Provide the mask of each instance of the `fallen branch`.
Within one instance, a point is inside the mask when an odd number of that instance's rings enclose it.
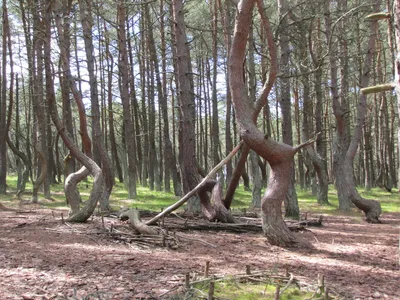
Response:
[[[237,233],[256,232],[262,232],[262,224],[238,223],[233,224],[229,223],[202,223],[204,224],[196,223],[191,223],[187,222],[184,224],[167,224],[168,229],[181,230],[196,230],[221,231],[225,231]],[[309,220],[307,224],[302,224],[298,222],[293,222],[287,223],[288,228],[293,231],[299,231],[308,230],[304,227],[311,226],[321,226],[321,224],[317,221],[314,222]]]
[[[216,174],[218,170],[228,162],[235,155],[242,145],[244,141],[240,141],[240,142],[229,154],[226,158],[225,158],[212,169],[195,188],[186,194],[185,196],[175,203],[167,208],[156,216],[145,223],[145,225],[150,225],[154,224],[161,218],[169,214],[181,206],[185,203],[194,195]]]
[[[177,235],[179,238],[188,240],[197,241],[210,246],[214,248],[217,248],[217,246],[211,243],[205,241],[201,239],[192,238],[186,237],[179,235]]]

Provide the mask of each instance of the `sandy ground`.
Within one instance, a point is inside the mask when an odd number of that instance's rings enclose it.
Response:
[[[400,299],[399,235],[400,229],[400,214],[382,214],[383,224],[371,225],[364,222],[361,217],[325,217],[323,227],[311,228],[307,232],[299,233],[313,244],[314,249],[285,249],[269,245],[260,233],[237,234],[225,232],[197,231],[182,231],[178,249],[174,250],[159,246],[128,244],[101,233],[103,229],[101,218],[96,217],[84,224],[62,224],[59,210],[34,208],[29,211],[0,211],[0,299],[160,299],[161,295],[182,284],[185,273],[203,273],[205,261],[210,261],[210,274],[232,274],[243,273],[247,264],[254,270],[269,270],[283,274],[286,267],[303,285],[316,285],[317,274],[323,274],[326,279],[326,285],[342,299]],[[105,218],[105,227],[119,226],[123,223],[116,219]],[[212,247],[201,240],[217,247]]]

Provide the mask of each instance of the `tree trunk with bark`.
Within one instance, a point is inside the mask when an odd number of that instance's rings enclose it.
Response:
[[[128,176],[127,180],[128,186],[128,198],[133,199],[137,197],[136,185],[136,147],[132,123],[132,119],[129,93],[128,58],[126,43],[126,32],[125,28],[126,12],[125,2],[121,0],[118,3],[118,37],[119,59],[118,63],[119,71],[121,76],[120,87],[121,99],[123,107],[124,134],[128,159]]]
[[[186,40],[186,34],[184,18],[183,3],[181,0],[174,0],[172,4],[173,8],[174,33],[175,41],[175,47],[177,58],[177,78],[179,88],[180,114],[179,143],[181,175],[182,184],[184,193],[190,192],[199,182],[200,178],[197,169],[195,142],[195,120],[194,101],[191,82],[192,81],[190,69],[190,54]],[[200,208],[200,203],[194,198],[188,202],[188,210],[191,212],[199,212]]]
[[[93,213],[99,201],[104,195],[104,186],[105,184],[102,172],[98,165],[91,159],[79,150],[79,149],[73,142],[66,129],[61,122],[58,116],[55,93],[54,92],[54,83],[51,65],[51,15],[54,3],[52,0],[46,0],[46,6],[44,20],[44,29],[45,33],[44,42],[46,85],[46,95],[47,101],[53,122],[57,129],[65,144],[71,152],[77,159],[81,163],[90,171],[94,178],[92,190],[89,198],[84,207],[77,212],[69,216],[68,220],[72,222],[85,222]],[[57,16],[60,12],[60,10],[55,10]]]
[[[93,37],[93,21],[91,1],[87,0],[81,0],[79,3],[79,9],[83,33],[87,63],[87,68],[89,77],[92,127],[93,154],[93,158],[99,166],[101,165],[105,182],[104,197],[100,200],[101,211],[110,211],[109,199],[115,182],[113,166],[106,150],[100,122],[100,112],[98,95],[97,78],[95,72]]]
[[[6,155],[7,151],[6,136],[7,138],[6,125],[6,93],[7,89],[6,82],[7,74],[6,70],[7,60],[7,38],[7,26],[5,26],[5,20],[7,20],[7,1],[3,0],[3,8],[2,6],[3,14],[2,39],[3,44],[2,55],[2,65],[0,65],[1,70],[0,87],[0,151],[0,194],[6,194],[6,189],[7,163],[7,159]]]
[[[259,14],[260,14],[264,30],[266,35],[271,61],[271,66],[268,78],[265,82],[261,93],[254,105],[254,109],[251,116],[252,121],[256,124],[258,116],[260,112],[267,102],[268,96],[275,82],[278,69],[277,56],[275,44],[272,31],[270,27],[269,20],[266,15],[264,5],[262,1],[257,1]],[[245,144],[242,149],[240,157],[233,172],[231,181],[230,181],[225,194],[224,203],[225,207],[229,209],[232,203],[234,194],[245,167],[246,161],[251,148]],[[228,77],[232,76],[228,67]],[[230,61],[232,55],[229,55],[228,62]],[[231,80],[229,80],[229,87],[231,83]],[[230,94],[232,91],[232,86],[231,88]]]
[[[283,142],[289,145],[293,145],[292,121],[291,114],[291,97],[290,93],[291,89],[290,82],[290,77],[283,77],[280,80],[281,91],[280,89],[280,105],[282,113],[282,138]],[[289,27],[287,16],[289,9],[285,0],[278,0],[278,9],[281,20],[280,21],[281,26],[280,35],[280,49],[281,53],[280,66],[280,71],[283,75],[288,76],[290,72],[289,58],[290,54],[289,41]],[[285,200],[285,217],[296,219],[299,219],[299,209],[296,191],[295,188],[295,171],[294,166],[290,175],[290,181],[288,191]]]
[[[68,49],[69,42],[64,39],[67,34],[64,31],[66,27],[64,23],[66,18],[62,18],[65,11],[59,2],[53,7],[54,13],[54,17],[58,35],[59,43],[61,64],[65,78],[68,84],[68,93],[70,90],[78,107],[80,129],[79,130],[81,134],[83,153],[91,159],[92,153],[92,143],[88,131],[88,127],[84,103],[80,92],[71,73]],[[69,205],[71,209],[70,212],[70,216],[76,215],[79,212],[81,199],[78,187],[78,183],[85,179],[91,172],[83,165],[79,170],[69,174],[65,179],[64,190],[66,197],[66,201]],[[70,138],[69,131],[67,127],[68,134]]]
[[[352,137],[349,141],[348,124],[346,120],[346,107],[340,102],[338,98],[333,98],[333,109],[337,124],[335,144],[335,157],[334,164],[335,168],[336,186],[338,191],[339,199],[345,199],[339,209],[346,210],[350,209],[350,205],[345,204],[348,203],[353,204],[365,213],[367,221],[373,223],[379,223],[379,216],[381,212],[381,207],[378,201],[363,199],[356,189],[353,172],[353,166],[354,160],[362,135],[362,129],[364,125],[366,113],[366,95],[362,94],[359,97],[357,107],[357,118]],[[377,29],[377,21],[371,21],[370,28],[370,33],[360,81],[361,87],[367,87],[368,85],[375,45]],[[375,3],[374,9],[379,12],[379,3]]]
[[[395,12],[394,14],[395,18],[395,37],[397,48],[395,63],[395,86],[397,101],[397,111],[400,116],[400,49],[400,0],[395,0],[394,8]],[[400,118],[398,118],[398,123],[397,136],[398,144],[397,153],[398,159],[400,162]],[[400,193],[400,164],[397,172],[398,180],[397,179],[398,185],[398,189]]]
[[[245,91],[245,86],[243,80],[244,76],[243,63],[245,56],[250,24],[252,20],[252,13],[255,2],[254,0],[243,0],[239,2],[236,17],[235,28],[229,66],[231,92],[236,114],[236,119],[240,128],[240,135],[246,144],[269,162],[271,169],[268,188],[262,199],[261,205],[262,209],[263,230],[269,242],[276,245],[289,246],[299,242],[299,239],[290,232],[285,223],[282,217],[281,205],[286,196],[290,183],[291,174],[293,167],[294,155],[301,147],[293,147],[289,145],[278,143],[269,137],[265,137],[263,133],[259,131],[252,119],[252,112],[250,100]]]

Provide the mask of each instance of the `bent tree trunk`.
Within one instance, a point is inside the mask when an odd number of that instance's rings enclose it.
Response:
[[[381,211],[381,207],[378,201],[364,199],[360,196],[356,188],[353,176],[353,163],[362,135],[362,130],[366,116],[366,95],[360,94],[357,108],[357,120],[351,140],[347,148],[344,142],[348,128],[346,128],[347,124],[344,119],[344,115],[338,113],[344,110],[335,99],[333,104],[337,107],[334,110],[336,120],[338,125],[336,135],[337,135],[336,158],[334,161],[335,165],[336,185],[339,197],[347,198],[359,209],[365,213],[367,222],[376,223],[380,223],[379,218]],[[371,67],[374,51],[377,29],[377,21],[371,21],[370,28],[370,34],[367,47],[366,56],[364,61],[363,70],[361,78],[361,87],[367,87],[369,82],[369,75],[371,72]],[[379,1],[374,6],[374,11],[379,11]],[[338,153],[342,154],[339,157]]]
[[[267,137],[265,138],[262,132],[257,128],[252,119],[252,112],[250,100],[248,96],[245,92],[245,88],[243,80],[244,76],[243,63],[245,57],[247,40],[250,25],[252,21],[252,12],[255,4],[255,0],[241,0],[238,5],[235,23],[235,28],[229,64],[230,82],[231,92],[236,114],[236,118],[240,128],[241,137],[248,146],[269,162],[271,169],[268,188],[261,201],[263,229],[268,240],[271,244],[285,246],[289,246],[300,242],[299,238],[289,231],[282,217],[281,205],[286,196],[289,186],[294,159],[295,154],[303,145],[295,147],[277,142]]]
[[[87,168],[83,166],[76,172],[72,173],[65,179],[64,190],[67,204],[70,206],[70,210],[69,215],[71,216],[79,212],[80,208],[81,198],[79,191],[77,188],[78,183],[85,179],[90,173],[88,169]]]
[[[259,114],[261,110],[267,103],[268,96],[274,84],[277,74],[278,66],[276,49],[272,31],[270,27],[269,20],[265,13],[264,5],[262,1],[257,0],[258,8],[265,31],[266,36],[268,44],[269,51],[271,63],[268,80],[265,83],[262,92],[257,100],[252,113],[252,119],[255,124]],[[245,144],[242,149],[241,155],[232,175],[232,179],[229,183],[225,196],[223,200],[224,205],[228,210],[232,203],[235,192],[244,169],[247,158],[250,152],[249,145]]]
[[[44,47],[46,86],[46,96],[52,120],[65,144],[70,151],[72,155],[76,157],[78,161],[88,169],[92,174],[94,178],[94,182],[90,196],[84,207],[75,214],[72,215],[67,219],[72,222],[85,222],[93,213],[101,197],[103,196],[105,184],[102,171],[94,161],[83,153],[80,150],[74,143],[70,137],[67,130],[60,120],[58,116],[54,87],[54,83],[51,65],[51,11],[52,7],[50,4],[46,9],[44,21],[45,29],[45,36]]]
[[[38,195],[40,186],[41,186],[45,179],[47,174],[47,161],[45,158],[43,151],[36,147],[37,154],[41,164],[40,167],[40,174],[37,178],[36,180],[33,184],[32,195],[31,203],[38,203]]]

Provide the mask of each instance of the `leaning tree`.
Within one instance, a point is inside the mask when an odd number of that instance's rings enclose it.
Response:
[[[243,63],[245,59],[249,30],[252,20],[252,13],[256,0],[243,0],[238,3],[235,24],[235,28],[229,62],[229,82],[231,89],[231,93],[241,137],[248,146],[262,157],[270,163],[271,171],[268,183],[268,188],[261,200],[263,230],[269,242],[276,245],[289,246],[301,242],[288,228],[283,220],[281,206],[283,199],[285,199],[289,186],[294,160],[294,154],[310,142],[305,143],[296,147],[280,143],[265,135],[260,131],[252,120],[253,108],[249,97],[246,93],[245,84],[243,80],[244,74]]]

